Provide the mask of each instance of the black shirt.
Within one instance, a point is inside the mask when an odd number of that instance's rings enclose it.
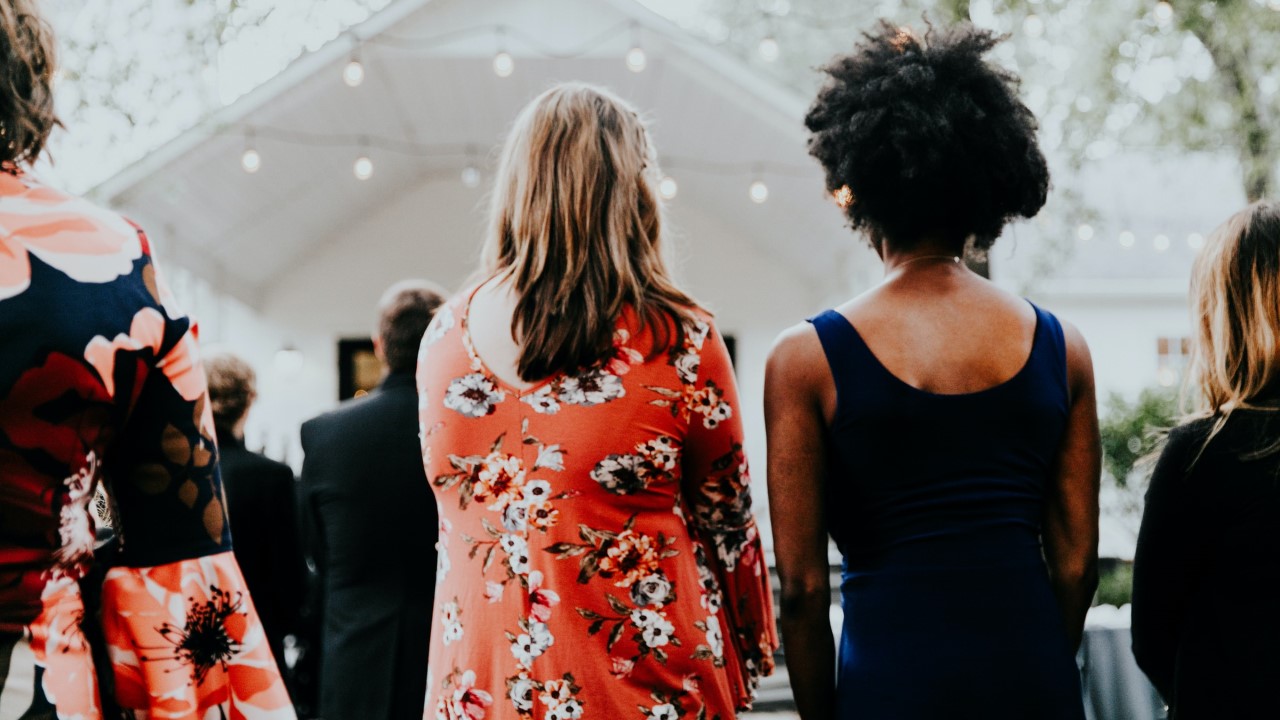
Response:
[[[1276,717],[1280,710],[1280,504],[1280,411],[1238,410],[1205,448],[1214,419],[1197,420],[1172,431],[1155,470],[1148,492],[1135,558],[1133,598],[1133,649],[1138,662],[1171,707],[1172,719]]]

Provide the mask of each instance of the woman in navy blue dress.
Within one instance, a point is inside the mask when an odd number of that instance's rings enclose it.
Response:
[[[1080,333],[1051,314],[994,286],[960,261],[967,244],[986,250],[1010,218],[1035,216],[1047,198],[1048,170],[1035,138],[1036,121],[1016,95],[1016,78],[983,60],[998,38],[967,25],[921,37],[886,23],[825,69],[830,78],[807,115],[811,152],[826,169],[828,188],[856,230],[865,234],[884,262],[885,279],[875,288],[782,334],[770,356],[766,382],[770,497],[776,556],[782,583],[782,627],[788,670],[802,718],[1080,720],[1084,717],[1074,655],[1096,582],[1097,504],[1100,455],[1091,359]],[[843,627],[837,653],[829,624],[828,533],[843,553]]]

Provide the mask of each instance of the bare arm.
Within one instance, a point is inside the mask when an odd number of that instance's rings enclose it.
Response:
[[[784,332],[773,348],[766,367],[765,403],[768,449],[768,485],[775,554],[781,583],[781,628],[790,681],[802,720],[826,720],[832,717],[834,702],[835,651],[829,621],[830,597],[826,523],[823,508],[825,467],[825,422],[822,409],[822,391],[832,383],[818,337],[811,326],[803,325]]]
[[[1064,615],[1064,625],[1073,649],[1079,646],[1082,637],[1085,617],[1097,586],[1098,518],[1099,510],[1098,500],[1101,465],[1101,455],[1095,390],[1091,357],[1085,340],[1075,327],[1064,324],[1071,404],[1055,475],[1048,490],[1043,529],[1044,552],[1054,590]]]

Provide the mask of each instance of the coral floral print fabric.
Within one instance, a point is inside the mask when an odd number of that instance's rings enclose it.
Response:
[[[524,392],[506,386],[488,371],[468,341],[466,309],[470,292],[442,308],[424,338],[418,369],[424,463],[440,507],[439,557],[425,720],[625,718],[727,720],[751,703],[759,676],[771,672],[776,639],[766,568],[752,511],[735,384],[724,342],[706,319],[687,329],[685,344],[646,362],[650,338],[629,314],[618,323],[615,354],[608,362],[579,373],[558,375]]]
[[[47,187],[8,165],[0,173],[0,651],[0,720],[29,717],[93,720],[102,717],[100,677],[111,677],[119,704],[137,718],[290,718],[294,716],[230,548],[210,410],[192,322],[176,308],[151,257],[143,231],[118,216]],[[110,497],[121,554],[102,586],[101,651],[95,654],[82,624],[85,613],[79,587],[95,561],[95,495],[104,485]],[[110,658],[113,668],[94,668],[94,656]]]

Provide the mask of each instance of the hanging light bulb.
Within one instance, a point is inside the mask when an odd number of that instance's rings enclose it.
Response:
[[[780,47],[778,42],[773,35],[767,35],[758,42],[757,51],[762,60],[772,63],[777,60],[780,54]]]
[[[664,175],[661,179],[658,186],[659,195],[664,199],[669,200],[675,198],[678,193],[678,184],[675,179],[668,175]]]
[[[353,167],[353,174],[359,180],[367,180],[373,175],[374,167],[372,160],[366,155],[362,155],[355,160]]]
[[[1084,223],[1077,227],[1077,237],[1082,241],[1088,241],[1092,239],[1095,233],[1094,229],[1091,225]]]
[[[509,77],[514,71],[514,59],[507,51],[500,51],[494,56],[492,65],[494,73],[499,77],[504,78]]]
[[[636,73],[642,72],[646,68],[647,62],[647,57],[643,48],[637,45],[629,49],[625,58],[625,62],[628,69]]]
[[[1200,233],[1190,233],[1187,238],[1187,243],[1190,248],[1197,250],[1203,247],[1205,243],[1205,239]],[[1280,0],[1277,0],[1278,7],[1280,7]]]
[[[348,86],[353,88],[359,86],[363,81],[365,76],[365,72],[362,64],[359,59],[353,56],[343,69],[342,76],[344,83]]]
[[[1132,231],[1124,231],[1119,234],[1118,240],[1121,247],[1129,248],[1133,247],[1137,238]]]
[[[465,187],[473,189],[478,187],[481,183],[482,179],[481,171],[473,164],[469,164],[461,170],[460,177],[462,183]]]
[[[247,173],[252,174],[257,172],[261,166],[261,161],[260,154],[252,147],[247,147],[242,154],[241,161],[242,169]]]
[[[1158,234],[1153,239],[1153,246],[1156,251],[1163,252],[1169,249],[1170,245],[1170,240],[1168,236],[1163,234]]]
[[[769,191],[768,187],[762,179],[755,179],[749,187],[749,197],[754,203],[759,204],[766,202],[769,196]]]

